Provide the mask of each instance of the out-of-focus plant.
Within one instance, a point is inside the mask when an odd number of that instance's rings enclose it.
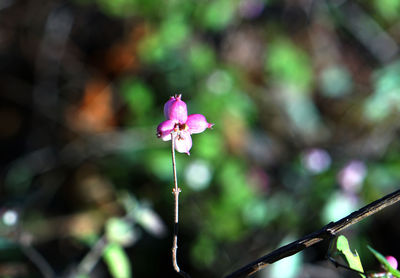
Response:
[[[369,277],[400,277],[400,273],[397,269],[397,260],[392,256],[384,256],[374,249],[368,245],[369,252],[370,251],[380,263],[381,267],[384,271],[382,272],[370,272],[366,273],[363,268],[360,257],[356,250],[354,254],[350,247],[348,241],[346,237],[340,234],[331,244],[332,253],[328,255],[330,260],[337,266],[341,266],[345,268],[358,273],[362,278]],[[349,267],[343,265],[335,260],[331,255],[335,256],[339,255],[343,256]]]
[[[220,276],[236,262],[250,258],[241,251],[248,247],[255,253],[272,248],[291,236],[303,234],[342,217],[366,202],[370,202],[398,187],[400,151],[397,141],[399,116],[398,79],[399,4],[396,0],[366,1],[297,1],[251,0],[184,1],[138,0],[75,0],[65,5],[45,0],[43,5],[25,5],[23,1],[4,1],[0,5],[0,16],[4,21],[0,28],[0,86],[1,90],[0,121],[0,139],[2,143],[1,200],[0,247],[8,257],[2,260],[0,271],[19,268],[12,265],[15,260],[22,265],[21,269],[36,270],[20,251],[20,240],[13,237],[20,234],[55,266],[57,274],[71,268],[103,237],[119,248],[111,248],[111,256],[100,254],[106,264],[97,264],[93,271],[112,271],[123,252],[132,261],[131,272],[140,276],[169,271],[169,265],[154,269],[144,262],[164,258],[165,242],[159,237],[167,231],[161,220],[169,218],[170,190],[166,186],[174,176],[170,168],[171,154],[154,135],[154,124],[163,121],[160,111],[169,92],[184,91],[188,105],[195,111],[200,111],[218,125],[215,131],[192,137],[191,158],[180,154],[176,158],[178,176],[188,185],[180,196],[183,206],[180,239],[184,238],[182,264],[197,276]],[[371,221],[355,230],[355,243],[380,234],[382,225],[370,225]],[[293,264],[300,272],[314,256],[304,254]],[[130,205],[116,200],[123,192],[128,192]],[[284,263],[273,268],[275,274],[288,270]],[[392,222],[394,228],[383,232],[394,234],[398,225]],[[88,166],[97,170],[88,176]]]

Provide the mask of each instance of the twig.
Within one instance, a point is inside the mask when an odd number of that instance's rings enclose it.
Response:
[[[400,190],[398,190],[381,198],[356,211],[336,222],[332,222],[321,229],[287,245],[283,246],[264,256],[254,261],[232,273],[225,277],[230,278],[247,277],[259,271],[266,266],[284,258],[295,254],[321,241],[331,239],[339,232],[360,221],[372,215],[385,208],[394,204],[400,200]]]
[[[29,240],[26,239],[25,240],[23,236],[20,240],[21,248],[22,252],[28,257],[39,270],[43,276],[43,277],[48,278],[52,278],[56,277],[54,270],[52,268],[42,255],[33,247],[30,245]]]
[[[360,274],[367,276],[368,276],[368,274],[364,272],[354,269],[341,263],[337,261],[333,258],[329,256],[326,258],[332,263],[333,263],[336,268],[340,267],[355,273]]]
[[[80,275],[87,275],[91,272],[98,262],[102,255],[104,250],[107,245],[108,242],[106,236],[103,235],[95,244],[82,260],[78,266],[76,272],[72,274],[71,278],[73,277],[77,277]]]
[[[179,194],[182,190],[178,187],[176,170],[175,149],[175,145],[174,141],[175,137],[174,132],[171,133],[171,137],[172,145],[171,143],[172,161],[173,170],[174,186],[172,192],[174,195],[175,203],[174,232],[173,236],[172,257],[172,261],[175,271],[182,275],[182,276],[186,278],[190,278],[190,276],[185,272],[179,268],[177,261],[177,253],[178,243],[177,245],[178,237],[178,230],[179,216],[178,218],[179,212]]]

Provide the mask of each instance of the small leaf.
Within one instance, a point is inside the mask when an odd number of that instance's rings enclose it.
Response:
[[[136,240],[138,236],[136,235],[134,230],[132,226],[132,224],[128,223],[129,222],[122,218],[111,217],[107,222],[106,225],[106,233],[108,241],[118,243],[124,246],[127,246],[131,244]]]
[[[103,258],[109,269],[111,275],[115,278],[128,278],[132,277],[131,272],[131,267],[128,256],[122,246],[116,243],[109,243],[104,250],[103,254]]]
[[[342,235],[340,235],[337,239],[336,244],[336,248],[345,258],[350,268],[351,268],[360,272],[364,272],[358,253],[355,250],[355,255],[351,250],[348,241],[346,237]],[[360,273],[361,277],[365,278],[365,275],[364,275]]]
[[[368,248],[373,254],[385,269],[396,277],[400,277],[400,271],[397,270],[392,267],[382,254],[381,254],[372,248],[373,247],[367,246]]]

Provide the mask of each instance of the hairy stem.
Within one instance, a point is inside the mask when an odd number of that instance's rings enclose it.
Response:
[[[178,234],[179,212],[179,194],[181,190],[178,186],[176,169],[175,150],[175,141],[174,143],[175,136],[174,132],[171,133],[171,137],[172,145],[171,143],[172,161],[173,170],[174,186],[172,192],[174,195],[175,204],[174,217],[174,232],[173,236],[172,257],[172,261],[175,271],[182,275],[183,277],[190,278],[190,276],[182,270],[180,268],[178,265],[177,259],[178,239]]]

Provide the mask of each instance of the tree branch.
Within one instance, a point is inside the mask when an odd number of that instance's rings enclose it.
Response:
[[[259,271],[268,265],[297,253],[321,241],[331,239],[338,233],[356,223],[372,215],[385,208],[394,204],[400,200],[400,190],[398,190],[381,198],[354,212],[338,221],[329,223],[321,229],[287,245],[283,246],[264,256],[254,261],[232,273],[225,277],[228,278],[232,278],[247,277]]]

